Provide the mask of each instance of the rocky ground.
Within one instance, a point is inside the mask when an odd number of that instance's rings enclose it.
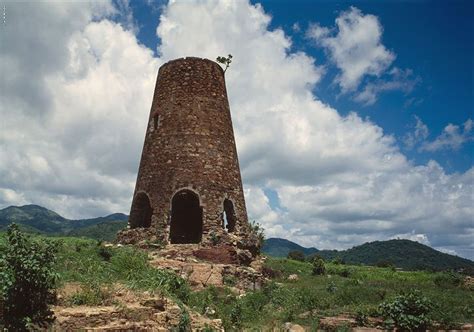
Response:
[[[105,291],[109,294],[108,305],[94,306],[87,306],[81,305],[71,306],[66,300],[81,290],[78,283],[68,283],[59,290],[59,304],[53,308],[57,319],[53,329],[62,330],[125,331],[169,331],[175,329],[188,320],[192,329],[198,331],[208,329],[219,331],[223,330],[221,320],[209,318],[192,311],[184,305],[179,306],[175,301],[160,294],[153,294],[149,292],[136,292],[118,284]],[[215,250],[209,250],[198,245],[170,245],[165,248],[148,248],[150,264],[158,269],[165,269],[172,270],[188,281],[193,290],[199,290],[211,285],[218,287],[229,286],[237,293],[242,294],[249,290],[258,289],[265,280],[261,274],[262,258],[257,259],[249,266],[240,266],[232,263],[232,258],[229,254],[228,248],[219,248]]]

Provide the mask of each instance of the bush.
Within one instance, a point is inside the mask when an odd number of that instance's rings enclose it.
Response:
[[[288,260],[289,259],[300,261],[305,261],[305,256],[303,252],[296,250],[292,251],[290,251],[287,256]]]
[[[312,263],[312,274],[315,275],[324,275],[326,270],[325,267],[324,261],[320,258],[315,258]]]
[[[266,278],[272,279],[281,278],[282,276],[282,272],[279,270],[274,269],[268,266],[264,265],[262,268],[262,272],[263,276],[268,277]]]
[[[426,330],[431,321],[429,316],[433,308],[433,305],[430,300],[422,295],[420,291],[416,290],[412,290],[397,296],[393,300],[384,302],[381,304],[379,308],[383,317],[388,321],[393,323],[398,329],[411,331]]]
[[[332,261],[332,263],[336,265],[340,265],[345,264],[345,262],[343,258],[339,256],[335,257]]]
[[[2,316],[6,328],[13,331],[24,330],[34,327],[44,327],[55,319],[50,307],[57,299],[55,290],[58,277],[53,268],[56,260],[57,243],[46,241],[34,241],[24,235],[14,223],[8,229],[6,247],[0,258],[0,275],[1,285],[0,292]]]
[[[385,268],[395,268],[394,264],[391,262],[387,260],[381,260],[376,263],[377,268],[378,267]]]
[[[111,258],[113,254],[112,255],[112,251],[109,248],[101,246],[99,246],[97,252],[98,254],[103,260],[109,262]]]
[[[452,271],[450,272],[445,272],[437,273],[434,278],[433,280],[436,286],[443,288],[456,287],[458,287],[463,281],[463,276],[459,274]]]
[[[263,246],[265,240],[264,229],[261,225],[261,224],[255,221],[253,221],[249,224],[250,226],[250,233],[251,237],[255,239],[256,244],[258,253],[260,253],[260,251]]]

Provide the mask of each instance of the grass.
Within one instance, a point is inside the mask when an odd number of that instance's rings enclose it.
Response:
[[[362,319],[366,316],[378,316],[380,304],[409,289],[418,289],[436,305],[431,317],[445,326],[455,327],[459,323],[474,323],[474,292],[462,287],[458,276],[448,273],[434,273],[419,271],[397,271],[387,268],[326,263],[326,275],[312,275],[312,267],[310,263],[284,259],[267,258],[266,269],[276,272],[273,280],[262,289],[239,297],[226,287],[220,288],[210,287],[201,291],[191,292],[187,283],[171,272],[156,269],[150,266],[145,252],[130,247],[110,248],[102,246],[95,240],[67,237],[47,238],[60,243],[59,255],[56,268],[62,284],[69,282],[80,282],[83,286],[82,291],[72,296],[69,300],[70,305],[88,304],[93,305],[106,304],[109,300],[109,288],[115,283],[120,283],[132,289],[163,293],[188,306],[199,313],[222,319],[225,330],[239,330],[243,329],[260,330],[280,329],[282,324],[289,321],[317,329],[320,317],[348,314]],[[5,234],[0,233],[0,253],[5,243]],[[289,274],[298,274],[298,281],[288,281]],[[232,285],[236,281],[228,277],[225,284]],[[182,326],[187,325],[187,316],[183,314]],[[39,234],[34,238],[41,239]]]
[[[326,263],[326,275],[312,276],[312,267],[310,263],[284,259],[276,259],[268,258],[266,267],[278,271],[280,276],[261,290],[248,293],[245,297],[238,298],[227,290],[211,288],[191,294],[190,305],[199,312],[204,313],[208,307],[216,311],[217,316],[223,319],[224,326],[228,329],[281,327],[283,323],[289,321],[316,328],[320,317],[350,313],[354,317],[362,315],[379,316],[379,304],[409,289],[418,289],[435,304],[432,319],[450,325],[474,321],[474,296],[472,292],[454,284],[445,284],[441,287],[435,283],[440,274],[420,271],[409,272],[395,271],[389,268],[382,268],[363,266],[349,266]],[[295,281],[287,281],[289,274],[297,274],[299,278]]]
[[[46,239],[59,243],[59,251],[56,269],[59,275],[59,285],[69,282],[78,282],[83,285],[82,292],[76,294],[74,298],[69,301],[73,304],[87,304],[94,305],[106,303],[108,290],[115,283],[120,283],[131,289],[147,291],[159,291],[180,301],[186,303],[190,292],[188,284],[174,273],[168,271],[155,269],[149,265],[147,253],[132,247],[111,248],[102,246],[98,241],[89,239],[69,237],[45,237],[38,235],[33,235],[34,239]],[[5,234],[0,232],[0,252],[6,241]]]

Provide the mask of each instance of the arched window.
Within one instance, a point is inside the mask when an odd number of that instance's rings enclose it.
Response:
[[[236,222],[236,218],[233,203],[229,199],[225,199],[224,202],[223,224],[223,228],[227,230],[230,233],[234,231],[235,229]]]
[[[130,222],[130,228],[136,228],[140,227],[145,228],[150,227],[151,223],[152,210],[149,198],[146,194],[141,192],[136,195],[134,199],[132,204],[131,213],[129,218]]]
[[[174,195],[172,199],[171,219],[170,228],[170,241],[172,244],[199,243],[202,238],[202,229],[203,225],[202,218],[202,209],[200,205],[199,198],[195,193],[189,190],[181,190]]]

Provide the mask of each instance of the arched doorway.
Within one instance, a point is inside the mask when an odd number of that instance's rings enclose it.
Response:
[[[150,227],[151,223],[152,210],[149,198],[145,193],[139,192],[135,197],[132,204],[131,213],[129,218],[130,222],[130,228],[137,228],[139,227],[144,228]]]
[[[172,199],[171,219],[170,230],[170,242],[173,244],[198,243],[201,241],[202,235],[202,228],[203,224],[202,219],[202,209],[200,205],[199,198],[195,193],[189,190],[181,190],[174,195]]]
[[[227,230],[230,233],[234,231],[235,230],[236,220],[234,208],[233,203],[229,199],[225,199],[224,202],[223,224],[223,228]]]

